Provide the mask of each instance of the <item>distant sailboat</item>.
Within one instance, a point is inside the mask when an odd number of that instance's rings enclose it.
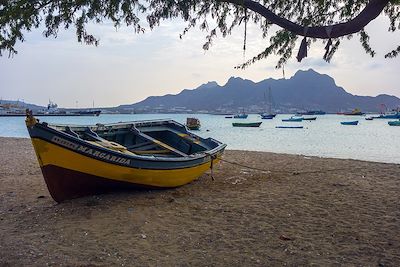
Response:
[[[273,101],[272,96],[271,87],[269,87],[268,92],[267,112],[261,114],[261,118],[264,119],[272,119],[277,115],[273,113],[272,112]],[[264,101],[266,98],[265,92],[264,91]]]

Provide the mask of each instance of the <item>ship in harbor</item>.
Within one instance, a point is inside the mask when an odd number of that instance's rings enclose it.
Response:
[[[77,111],[73,111],[70,113],[80,116],[99,116],[101,114],[101,110],[79,110]]]

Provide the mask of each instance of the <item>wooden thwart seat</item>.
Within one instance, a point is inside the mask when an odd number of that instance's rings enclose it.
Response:
[[[133,126],[131,129],[131,131],[145,139],[150,141],[156,144],[161,147],[162,147],[178,155],[185,157],[189,156],[188,155],[174,148],[169,145],[162,142],[142,132],[135,127]]]
[[[93,144],[95,144],[106,148],[119,151],[125,153],[130,153],[126,147],[119,144],[118,143],[109,141],[99,136],[89,128],[88,127],[84,134],[93,140],[90,141]]]
[[[72,130],[69,126],[66,126],[65,131],[66,133],[73,136],[77,138],[80,138],[78,134]]]

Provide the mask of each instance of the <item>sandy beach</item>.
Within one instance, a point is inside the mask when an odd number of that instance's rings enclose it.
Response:
[[[273,266],[400,266],[400,165],[338,159],[332,159],[247,151],[226,151],[224,159],[214,170],[212,181],[210,171],[191,184],[171,190],[133,190],[81,198],[57,204],[49,195],[29,139],[0,138],[0,266]],[[254,169],[232,164],[227,161],[254,167]]]

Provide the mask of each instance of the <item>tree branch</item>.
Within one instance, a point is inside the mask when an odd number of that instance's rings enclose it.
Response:
[[[305,30],[305,26],[297,24],[284,18],[280,17],[261,4],[252,0],[219,0],[217,1],[230,3],[248,8],[264,17],[269,21],[285,29],[298,35],[322,39],[336,38],[361,31],[367,24],[378,16],[389,2],[389,0],[371,0],[359,15],[347,22],[334,24],[333,25],[317,26],[308,27],[306,32]],[[331,28],[330,35],[328,32],[327,28]]]

